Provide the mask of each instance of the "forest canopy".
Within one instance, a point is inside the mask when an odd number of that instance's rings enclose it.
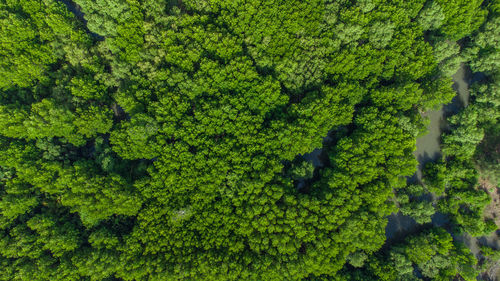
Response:
[[[1,280],[348,280],[366,280],[410,276],[413,263],[428,278],[474,277],[473,257],[443,229],[432,229],[401,242],[386,252],[379,251],[386,241],[387,216],[399,210],[393,199],[405,197],[408,204],[422,188],[407,189],[405,180],[416,172],[416,138],[424,133],[426,121],[421,113],[450,102],[454,95],[451,77],[465,60],[462,53],[467,44],[469,63],[479,71],[497,73],[498,64],[487,67],[486,53],[498,60],[498,2],[473,0],[309,0],[0,0],[0,254]],[[442,206],[455,222],[483,234],[490,227],[469,221],[478,217],[459,214],[461,205],[471,204],[475,215],[489,200],[478,192],[471,200]],[[474,172],[441,178],[431,172],[437,191],[453,183],[447,203],[462,185],[468,188],[477,182]],[[307,154],[323,148],[322,165],[313,164]],[[409,252],[410,247],[430,248],[427,256]],[[428,223],[430,214],[419,214],[418,223]],[[369,264],[355,276],[348,269],[360,267]],[[394,268],[393,262],[405,262],[401,272]],[[441,267],[432,267],[431,262],[445,260]],[[410,215],[414,207],[401,207]],[[432,171],[450,167],[443,164]]]

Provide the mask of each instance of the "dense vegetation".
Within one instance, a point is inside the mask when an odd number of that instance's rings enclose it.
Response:
[[[251,0],[73,0],[0,0],[0,252],[1,280],[347,280],[412,280],[414,266],[426,277],[444,281],[458,275],[470,281],[478,274],[475,258],[444,229],[430,228],[394,245],[384,247],[387,216],[398,210],[394,197],[405,214],[417,213],[417,223],[429,223],[434,204],[414,199],[430,191],[442,196],[438,209],[449,216],[455,225],[476,236],[490,232],[496,227],[482,218],[482,212],[489,199],[477,189],[477,165],[491,177],[498,171],[498,156],[480,152],[498,144],[499,6],[498,1],[450,0],[313,0],[309,1]],[[472,69],[488,76],[475,87],[473,104],[451,120],[452,132],[443,139],[444,160],[428,167],[425,186],[406,187],[406,177],[414,174],[417,164],[413,154],[416,137],[424,133],[426,122],[420,113],[449,102],[454,95],[451,78],[462,62],[468,62]],[[304,155],[322,146],[328,157],[323,165],[314,168]]]
[[[484,190],[478,189],[478,180],[480,176],[498,187],[499,159],[498,145],[500,108],[500,92],[498,86],[500,79],[500,62],[497,42],[500,37],[500,5],[493,3],[490,7],[489,17],[480,30],[476,32],[464,43],[465,49],[463,53],[464,60],[468,61],[472,71],[481,74],[479,79],[472,84],[470,104],[457,114],[448,118],[449,131],[443,135],[442,142],[443,157],[439,162],[428,164],[426,168],[426,176],[425,180],[430,191],[441,197],[438,204],[441,212],[449,214],[462,230],[476,236],[489,233],[497,228],[493,221],[482,221],[483,210],[490,200]]]
[[[372,256],[366,261],[367,265],[360,270],[351,270],[344,280],[423,280],[416,276],[415,271],[419,272],[420,277],[432,280],[451,280],[459,274],[464,280],[471,281],[475,280],[479,272],[473,267],[477,262],[466,247],[462,244],[453,244],[453,238],[446,231],[440,228],[425,231],[417,235],[408,237],[404,242],[393,245],[390,249],[381,253],[377,253]],[[363,264],[357,264],[353,258],[349,263],[354,267],[358,267]]]

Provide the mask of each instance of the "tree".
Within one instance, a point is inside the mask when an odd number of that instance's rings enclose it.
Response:
[[[120,23],[127,18],[129,13],[130,13],[127,1],[107,0],[90,1],[88,0],[77,0],[74,2],[81,7],[87,21],[87,26],[91,32],[93,32],[101,36],[112,37],[117,36],[117,29]]]
[[[464,245],[454,241],[449,233],[440,228],[433,228],[407,237],[403,242],[395,244],[371,257],[370,259],[361,270],[365,270],[376,276],[381,280],[423,280],[418,277],[428,278],[434,280],[448,280],[459,276],[466,280],[475,280],[479,272],[476,267],[477,263],[476,259]],[[417,269],[420,276],[415,274]]]
[[[396,195],[396,199],[399,205],[400,211],[403,215],[409,216],[413,218],[417,223],[421,224],[430,223],[432,218],[431,218],[436,212],[432,202],[429,201],[422,198],[426,192],[425,188],[421,185],[410,185],[398,190]]]
[[[159,0],[38,1],[0,0],[1,41],[0,86],[0,263],[6,280],[313,280],[400,280],[417,280],[412,271],[415,266],[428,278],[448,278],[459,273],[469,279],[473,271],[462,270],[473,262],[438,229],[409,240],[395,250],[379,251],[386,241],[385,230],[388,215],[396,211],[393,188],[398,189],[402,211],[427,223],[432,205],[417,201],[423,190],[403,189],[406,177],[416,172],[415,138],[424,130],[421,112],[450,101],[454,94],[450,75],[462,57],[456,42],[479,26],[486,13],[478,1],[426,1],[336,0],[293,1],[263,0]],[[452,222],[477,235],[490,227],[477,216],[487,203],[483,194],[473,191],[478,179],[469,160],[460,157],[450,148],[477,142],[480,131],[460,130],[461,124],[495,124],[491,117],[497,103],[489,101],[473,109],[488,109],[489,114],[469,113],[457,118],[456,131],[449,134],[449,157],[428,172],[436,174],[427,181],[429,190],[445,195],[436,207],[450,216]],[[321,147],[324,166],[315,167],[301,157]],[[486,38],[466,59],[497,50]],[[466,48],[474,49],[468,40],[461,40]],[[491,100],[486,94],[477,99]]]
[[[440,4],[436,1],[428,2],[420,12],[418,19],[419,24],[421,25],[424,30],[434,30],[438,29],[442,25],[445,20],[446,16],[444,13],[443,9]]]

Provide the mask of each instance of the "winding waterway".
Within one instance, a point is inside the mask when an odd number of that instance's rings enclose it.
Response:
[[[422,176],[422,170],[425,164],[429,162],[438,160],[441,156],[441,134],[447,127],[446,118],[450,115],[457,113],[462,108],[468,105],[469,93],[468,87],[471,76],[466,66],[462,65],[453,78],[454,83],[453,87],[457,94],[449,104],[445,105],[438,110],[430,110],[421,115],[430,119],[427,127],[428,133],[416,140],[416,150],[413,154],[419,163],[415,175],[408,181],[413,182],[421,182]],[[389,221],[386,230],[386,236],[388,240],[396,240],[418,230],[421,227],[413,219],[400,213],[394,213],[389,216]],[[445,215],[437,214],[433,216],[433,225],[438,226],[442,226],[448,222]]]
[[[427,162],[438,160],[441,156],[440,142],[442,133],[448,126],[446,119],[449,116],[455,114],[463,108],[467,106],[469,101],[469,84],[479,77],[473,77],[467,67],[463,65],[461,67],[453,77],[454,85],[454,89],[457,93],[452,102],[444,106],[439,110],[430,110],[422,115],[430,119],[427,134],[417,139],[416,144],[416,150],[414,154],[419,164],[416,173],[409,181],[412,182],[421,182],[422,176],[422,169]],[[416,223],[413,219],[398,212],[390,215],[386,229],[386,236],[389,242],[399,240],[421,229],[422,226]],[[464,243],[468,246],[472,253],[477,256],[480,250],[477,242],[493,248],[500,249],[498,231],[492,235],[476,238],[466,235],[455,236],[455,239]],[[437,226],[443,226],[447,224],[448,220],[446,216],[437,212],[432,219],[432,225]],[[491,274],[498,277],[500,273],[500,268],[496,268],[496,273]]]

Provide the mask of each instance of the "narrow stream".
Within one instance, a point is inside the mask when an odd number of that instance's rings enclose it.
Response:
[[[87,25],[87,21],[84,16],[85,16],[80,6],[76,4],[73,0],[57,0],[60,2],[64,4],[70,12],[74,14],[77,20],[81,22],[88,33],[97,40],[100,41],[104,40],[104,37],[96,33],[91,32],[88,28]]]

